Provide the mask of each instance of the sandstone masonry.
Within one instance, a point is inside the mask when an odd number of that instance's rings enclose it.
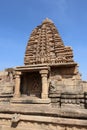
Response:
[[[78,65],[73,59],[73,52],[71,47],[65,46],[53,22],[47,18],[43,21],[41,25],[37,26],[32,32],[28,41],[25,53],[24,60],[24,66],[19,66],[15,68],[9,68],[1,72],[0,73],[0,130],[87,130],[87,81],[82,81],[81,76],[78,70]]]

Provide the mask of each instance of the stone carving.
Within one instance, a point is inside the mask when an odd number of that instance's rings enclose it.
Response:
[[[62,84],[59,85],[57,82],[57,80],[54,80],[50,82],[49,87],[49,93],[61,93],[61,88]]]
[[[49,19],[45,19],[42,24],[38,26],[33,30],[27,45],[24,60],[24,66],[19,66],[15,68],[7,68],[4,72],[0,72],[0,126],[1,130],[28,130],[65,130],[87,130],[87,81],[82,81],[81,76],[78,70],[78,65],[74,62],[72,48],[64,45],[62,40],[53,22]]]
[[[55,26],[51,20],[47,19],[43,21],[41,25],[34,29],[32,33],[28,42],[25,54],[25,58],[24,61],[25,65],[33,64],[37,64],[50,63],[50,64],[55,63],[69,63],[67,62],[71,63],[74,62],[72,58],[73,58],[73,55],[71,47],[67,47],[67,46],[65,47],[61,38]]]
[[[14,81],[15,72],[13,68],[8,68],[4,70],[8,72],[8,78],[11,83]]]
[[[2,95],[7,94],[13,94],[13,89],[14,85],[9,83],[5,83],[4,85],[0,85],[0,94],[4,94]]]
[[[0,94],[4,94],[2,95],[7,94],[13,94],[14,84],[14,78],[13,69],[12,68],[10,69],[11,68],[7,69],[4,71],[0,73],[1,80],[0,81]]]
[[[55,82],[50,82],[49,87],[50,85],[49,89],[50,93],[55,92],[56,92],[56,90],[57,86],[53,83]]]
[[[20,114],[14,113],[16,114],[13,114],[11,121],[13,123],[17,123],[20,119]]]

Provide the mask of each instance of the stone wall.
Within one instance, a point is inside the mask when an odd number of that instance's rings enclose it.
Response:
[[[76,71],[75,67],[67,68],[66,66],[65,68],[61,67],[55,67],[57,68],[53,68],[51,69],[51,73],[50,77],[49,82],[51,82],[52,85],[56,87],[57,90],[61,93],[65,92],[72,93],[81,93],[85,91],[83,89],[81,77],[77,70]]]
[[[64,67],[66,68],[60,67],[61,68],[55,67],[57,68],[51,68],[51,73],[49,79],[49,97],[51,98],[52,104],[55,107],[67,107],[82,108],[86,108],[87,92],[86,94],[87,90],[87,83],[86,81],[82,81],[81,76],[75,67],[71,68]]]
[[[9,119],[7,120],[3,119],[1,120],[0,121],[0,130],[87,130],[87,127],[83,126],[77,126],[63,125],[48,123],[34,122],[31,121],[29,122],[27,121],[28,122],[22,121],[21,120],[18,124],[14,123],[12,125],[12,123]]]
[[[14,77],[13,70],[9,71],[6,70],[2,71],[0,73],[0,95],[6,95],[13,94],[14,84]]]

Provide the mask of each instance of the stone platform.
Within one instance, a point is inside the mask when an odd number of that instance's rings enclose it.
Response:
[[[51,103],[51,99],[49,98],[45,99],[37,98],[39,97],[26,96],[21,96],[23,97],[20,97],[16,98],[18,97],[14,98],[16,97],[12,98],[13,99],[9,102],[14,103],[19,104],[17,103],[22,104],[47,104]]]
[[[87,130],[87,110],[83,109],[77,109],[79,110],[67,108],[52,108],[51,104],[26,104],[26,106],[23,105],[25,104],[16,104],[12,103],[10,104],[0,104],[0,124],[2,127],[1,130],[5,130],[4,128],[6,127],[7,129],[12,130],[16,127],[16,130],[28,130],[28,127],[30,127],[30,129],[29,130],[33,130],[31,129],[37,130],[41,129],[44,130],[48,128],[52,130],[58,130],[59,127],[60,129],[59,130],[66,130],[62,128],[66,128],[68,129],[70,125],[70,128],[73,128],[68,130],[78,130],[78,128],[84,128],[84,130]],[[1,125],[1,123],[2,121],[3,125]],[[23,127],[27,126],[26,127],[26,128]],[[3,121],[2,119],[3,117]],[[5,126],[6,125],[8,126]]]

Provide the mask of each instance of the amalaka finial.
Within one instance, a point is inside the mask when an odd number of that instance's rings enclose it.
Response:
[[[47,18],[41,23],[49,23],[47,22],[52,23],[54,22],[48,18]]]

